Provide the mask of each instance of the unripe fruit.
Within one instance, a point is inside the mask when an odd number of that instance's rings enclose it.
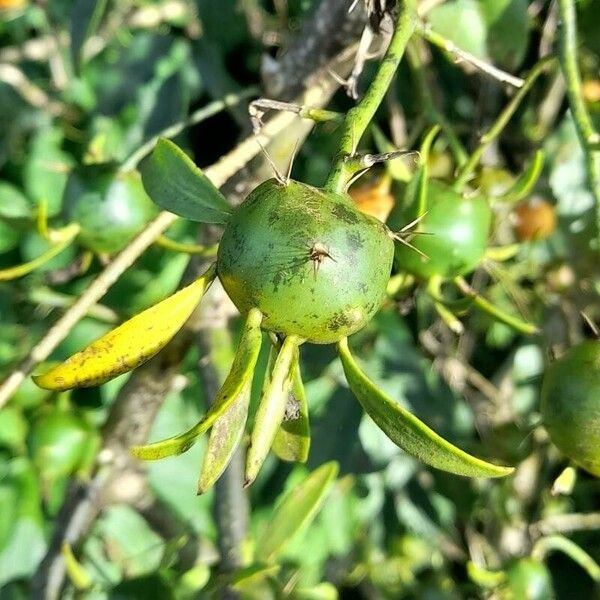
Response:
[[[383,300],[392,265],[394,246],[390,232],[383,223],[357,210],[347,194],[324,191],[292,180],[286,186],[272,179],[257,187],[237,209],[228,223],[219,246],[217,272],[226,292],[243,315],[255,306],[264,314],[263,328],[285,335],[295,335],[315,343],[333,343],[359,330],[372,318]]]
[[[542,420],[552,442],[570,459],[584,469],[595,475],[600,477],[600,341],[585,341],[572,348],[548,367],[545,372],[541,391],[541,408]]]
[[[110,165],[93,165],[80,168],[71,173],[64,192],[64,211],[68,220],[79,224],[81,228],[78,239],[83,246],[100,253],[113,253],[123,248],[144,226],[156,212],[156,207],[151,201],[144,190],[140,177],[136,172],[119,173]]]
[[[436,276],[451,278],[469,273],[480,263],[484,256],[487,245],[492,218],[492,212],[487,202],[482,197],[465,198],[448,186],[432,180],[428,186],[427,211],[419,223],[416,231],[425,234],[415,236],[410,242],[421,254],[403,244],[396,244],[396,262],[399,269],[424,279]]]
[[[548,202],[539,198],[532,199],[532,200],[519,204],[514,211],[514,227],[517,238],[521,241],[541,240],[549,237],[555,231],[557,224],[556,212],[554,206]]]

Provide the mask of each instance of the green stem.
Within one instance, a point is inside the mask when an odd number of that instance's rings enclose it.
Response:
[[[584,155],[588,182],[596,204],[597,218],[597,226],[600,234],[600,153],[597,148],[600,138],[599,134],[595,130],[590,116],[586,108],[583,98],[580,75],[577,62],[577,31],[576,14],[574,0],[559,0],[559,8],[562,25],[560,32],[560,64],[567,88],[567,95],[575,126]]]
[[[479,146],[475,149],[461,169],[453,187],[457,190],[461,190],[463,186],[467,183],[485,151],[491,143],[497,139],[514,114],[518,107],[537,79],[548,66],[554,62],[553,58],[549,57],[541,60],[531,69],[523,85],[517,92],[509,103],[505,107],[489,130],[481,136]]]
[[[419,175],[420,177],[418,192],[417,211],[416,218],[422,218],[427,211],[428,205],[429,158],[432,145],[435,138],[440,130],[440,125],[434,125],[427,133],[423,140],[420,151],[420,160],[421,166]]]
[[[344,191],[353,174],[353,169],[346,162],[347,158],[354,155],[361,138],[384,98],[405,50],[406,46],[416,27],[417,21],[416,0],[404,0],[400,10],[394,33],[391,39],[389,46],[372,83],[360,103],[349,111],[344,122],[342,136],[337,154],[325,185],[326,189],[339,192]]]
[[[537,541],[531,554],[542,561],[550,551],[558,550],[564,553],[586,571],[595,582],[600,582],[600,567],[594,559],[578,545],[564,536],[558,535],[551,535],[553,536],[544,537]]]
[[[518,318],[508,314],[496,306],[480,295],[469,285],[465,279],[461,277],[456,277],[454,281],[459,290],[466,296],[470,298],[475,306],[495,319],[501,322],[522,334],[531,335],[539,332],[538,328],[533,324],[524,321]]]

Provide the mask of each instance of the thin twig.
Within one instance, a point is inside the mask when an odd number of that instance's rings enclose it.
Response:
[[[457,62],[463,61],[473,66],[478,70],[491,77],[503,83],[507,83],[517,88],[521,88],[525,83],[523,79],[510,74],[464,50],[455,45],[452,41],[446,38],[431,29],[430,25],[426,24],[421,24],[418,28],[419,33],[432,44],[448,52],[454,56]]]
[[[417,26],[416,0],[405,0],[400,10],[394,32],[384,57],[380,64],[374,79],[359,104],[348,111],[343,127],[343,131],[336,155],[325,186],[328,190],[339,191],[344,191],[349,181],[355,172],[346,160],[354,155],[361,138],[369,125],[386,94],[401,60],[408,42]]]
[[[532,68],[527,77],[524,84],[505,107],[487,132],[480,136],[479,144],[462,167],[454,183],[454,188],[460,190],[468,181],[472,175],[474,170],[488,146],[498,138],[524,98],[540,75],[550,66],[554,63],[553,58],[545,58],[541,60]]]
[[[545,518],[530,525],[530,529],[535,536],[559,533],[569,533],[577,531],[581,531],[596,530],[600,529],[600,512],[594,512],[592,513],[582,513],[560,514],[552,515]]]

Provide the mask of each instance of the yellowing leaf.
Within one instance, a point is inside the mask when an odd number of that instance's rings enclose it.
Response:
[[[284,341],[275,361],[271,376],[264,388],[256,414],[254,426],[251,436],[251,440],[247,455],[245,478],[245,486],[250,485],[256,477],[270,449],[278,429],[283,419],[292,379],[291,370],[294,358],[298,351],[298,346],[301,340],[295,336],[287,336]]]
[[[217,273],[214,264],[199,278],[190,285],[124,323],[44,374],[32,377],[36,384],[45,389],[61,390],[98,385],[137,367],[159,352],[174,336],[187,320],[197,305]]]
[[[262,319],[262,313],[257,309],[252,309],[248,314],[242,335],[230,372],[218,393],[210,409],[202,419],[188,431],[176,436],[157,442],[142,446],[134,446],[129,450],[135,457],[145,460],[156,460],[183,453],[193,445],[199,436],[210,428],[216,420],[225,415],[227,411],[235,401],[242,397],[252,380],[262,341],[262,335],[260,327]]]
[[[330,462],[322,465],[311,473],[301,482],[286,493],[256,544],[256,561],[273,561],[284,547],[298,531],[315,517],[332,486],[338,473],[338,463]]]
[[[221,475],[229,463],[243,435],[248,414],[252,377],[249,377],[239,394],[227,409],[213,424],[204,456],[202,468],[196,493],[201,494],[211,488]]]
[[[292,387],[287,399],[286,414],[290,408],[293,414],[288,414],[281,424],[273,442],[272,450],[281,460],[305,463],[308,457],[310,445],[310,431],[307,400],[301,376],[297,352],[291,369],[292,377]]]
[[[387,436],[405,452],[436,468],[456,474],[471,477],[500,477],[508,475],[514,471],[512,467],[498,466],[487,462],[468,454],[441,437],[416,417],[376,387],[360,369],[349,351],[346,337],[338,343],[338,351],[349,386],[366,412]]]

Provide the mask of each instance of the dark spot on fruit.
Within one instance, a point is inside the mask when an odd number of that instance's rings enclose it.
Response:
[[[365,283],[361,283],[360,282],[359,287],[361,293],[366,295],[367,294],[369,289],[367,285]]]
[[[359,222],[360,218],[358,214],[355,211],[344,204],[340,203],[336,203],[332,209],[332,214],[339,219],[349,224],[356,224]]]
[[[330,321],[328,325],[328,329],[332,331],[336,331],[343,327],[349,326],[350,322],[347,315],[344,311],[339,311],[341,312],[336,313]]]
[[[356,251],[361,249],[364,245],[364,239],[360,232],[355,232],[347,231],[347,241],[349,246],[352,251]]]

